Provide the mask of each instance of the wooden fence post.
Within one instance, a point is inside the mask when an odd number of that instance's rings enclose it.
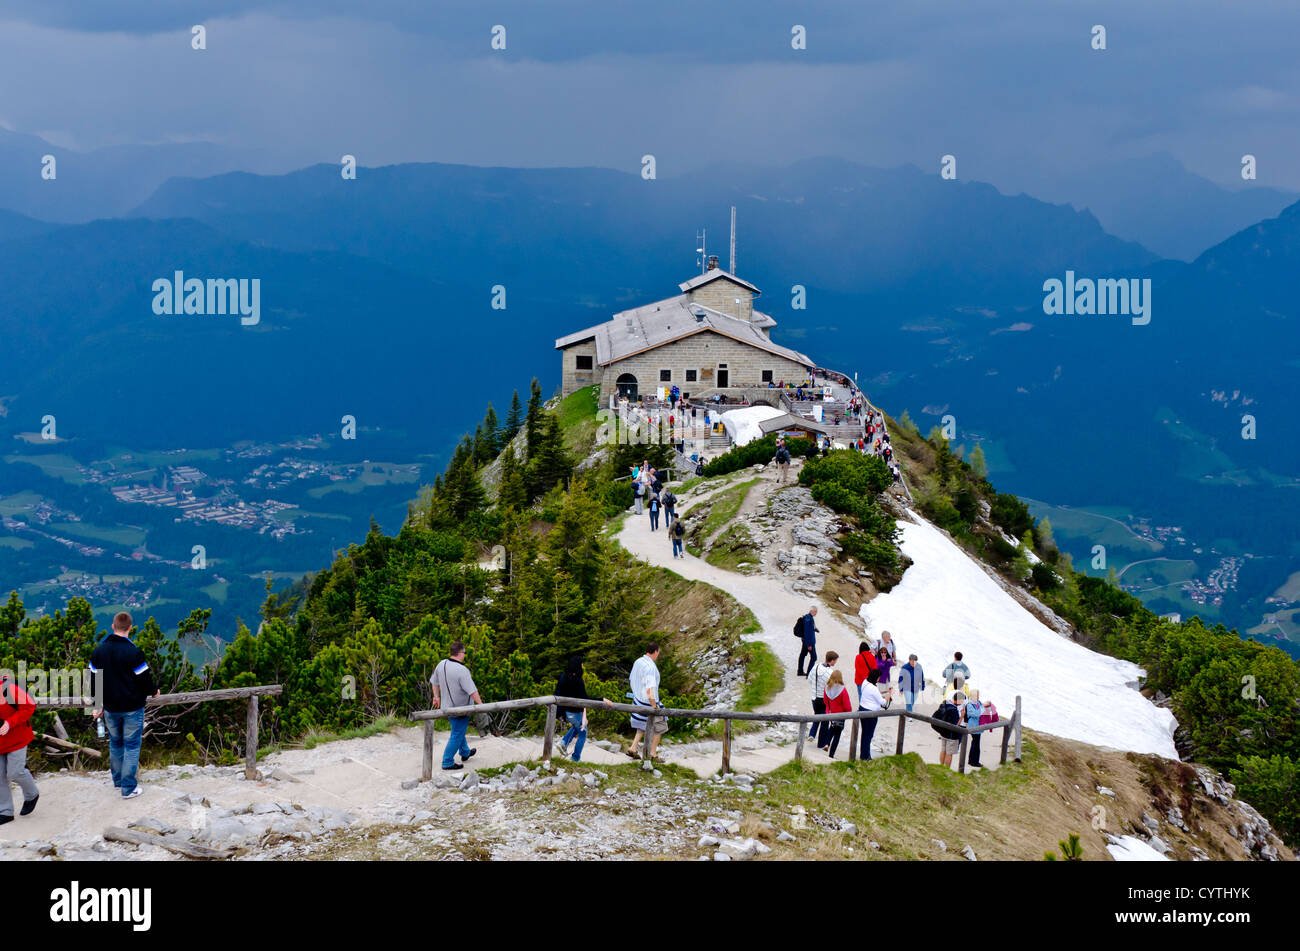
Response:
[[[430,781],[432,777],[434,753],[434,743],[435,739],[434,730],[435,721],[427,718],[424,722],[423,747],[423,764],[421,777],[423,781]]]
[[[1011,733],[1011,727],[1014,723],[1014,720],[1002,729],[1003,734],[1001,746],[1000,764],[1004,765],[1007,760],[1008,750]]]
[[[724,726],[724,730],[722,750],[722,757],[721,774],[725,776],[730,772],[730,763],[732,732],[732,720],[729,718],[723,720]]]
[[[858,757],[858,742],[860,723],[859,718],[853,718],[851,724],[849,750],[849,762],[855,762]]]
[[[1017,763],[1021,762],[1022,754],[1022,734],[1023,730],[1022,717],[1022,700],[1020,695],[1017,695],[1015,701],[1014,721],[1015,723],[1015,749],[1014,758]]]
[[[548,704],[547,709],[543,744],[542,759],[543,763],[549,763],[552,757],[557,710],[556,704]]]
[[[964,774],[966,770],[966,764],[969,741],[969,734],[963,734],[961,738],[958,765],[958,772]]]
[[[901,715],[896,718],[898,722],[898,727],[896,747],[896,755],[902,755],[904,748],[905,725],[907,718]]]
[[[258,776],[256,767],[258,746],[258,717],[259,699],[255,693],[248,698],[246,729],[246,779],[252,780]]]
[[[798,730],[795,755],[795,761],[802,761],[805,739],[806,735],[803,729],[804,722],[797,722]]]
[[[651,754],[656,718],[653,712],[646,717],[646,724],[642,754],[643,761],[650,762],[652,758]]]

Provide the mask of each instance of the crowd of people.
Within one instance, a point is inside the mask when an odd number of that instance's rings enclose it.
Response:
[[[853,661],[853,674],[857,695],[857,711],[873,712],[890,708],[900,698],[908,712],[915,712],[915,705],[928,694],[925,675],[916,653],[900,664],[898,647],[890,631],[883,631],[878,639],[861,642]],[[851,700],[838,665],[840,658],[836,651],[827,651],[820,663],[817,659],[816,635],[820,632],[816,625],[817,606],[813,605],[796,623],[795,632],[802,642],[795,672],[809,681],[813,714],[851,713]],[[980,692],[970,684],[970,670],[959,651],[942,671],[943,686],[934,685],[929,695],[938,702],[933,718],[965,729],[999,720],[995,705],[981,700]],[[808,736],[834,759],[845,720],[814,723]],[[964,734],[934,725],[941,738],[940,764],[950,767]],[[871,746],[878,718],[860,719],[860,759],[871,760]],[[967,766],[981,768],[980,733],[971,734]]]

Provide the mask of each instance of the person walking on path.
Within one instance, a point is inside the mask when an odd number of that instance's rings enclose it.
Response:
[[[576,740],[572,757],[572,762],[580,762],[588,733],[587,710],[582,707],[559,707],[560,711],[571,726],[562,739],[560,744],[561,754],[568,757],[570,744]],[[586,691],[585,685],[582,659],[580,655],[572,655],[556,686],[556,696],[580,700],[590,699]],[[608,708],[612,704],[606,697],[601,700]]]
[[[859,689],[859,701],[858,710],[863,711],[878,711],[884,708],[885,704],[882,695],[876,686],[877,670],[872,670]],[[860,759],[865,761],[872,759],[870,747],[877,725],[877,718],[862,718],[861,723]]]
[[[969,692],[966,702],[961,708],[963,724],[968,728],[974,728],[979,725],[983,707],[979,699],[979,691],[972,688]],[[982,734],[976,733],[970,736],[970,753],[968,759],[968,765],[973,768],[982,768],[980,761],[980,742]]]
[[[659,519],[660,505],[660,501],[658,496],[652,493],[649,499],[648,507],[650,526],[652,532],[657,530]]]
[[[830,676],[824,700],[824,712],[829,714],[834,713],[848,713],[852,710],[849,692],[843,683],[843,678],[840,670],[834,670]],[[845,720],[822,721],[823,733],[819,738],[819,747],[827,750],[830,758],[834,758],[844,727]]]
[[[123,798],[134,798],[144,792],[137,782],[140,749],[143,737],[146,699],[160,695],[143,652],[130,640],[134,622],[128,612],[119,612],[114,618],[111,631],[95,649],[90,662],[94,695],[104,706],[93,715],[103,718],[109,741],[111,775],[114,786],[119,789]]]
[[[873,650],[878,654],[879,650],[883,647],[888,652],[890,659],[897,663],[897,643],[893,640],[891,632],[887,630],[882,632],[881,637],[874,641],[872,645]]]
[[[963,654],[959,651],[954,653],[954,660],[943,669],[942,674],[944,679],[945,687],[953,683],[959,675],[968,681],[970,677],[970,670],[962,661]]]
[[[659,643],[651,641],[647,646],[646,652],[635,661],[629,676],[632,698],[635,705],[662,709],[659,696],[660,673],[657,666],[660,650]],[[630,718],[635,735],[631,745],[625,752],[630,758],[637,759],[647,724],[647,717],[634,713]],[[667,719],[663,716],[656,716],[653,736],[649,739],[651,760],[656,760],[660,738],[668,729]]]
[[[925,682],[923,670],[918,661],[917,655],[910,654],[907,662],[899,668],[899,688],[904,700],[907,711],[912,712],[917,698],[921,696],[925,688]]]
[[[779,482],[783,483],[786,482],[791,459],[790,453],[783,441],[779,441],[777,445],[774,460],[777,464],[779,472]]]
[[[882,646],[877,649],[877,659],[879,674],[878,686],[885,700],[885,708],[889,707],[893,699],[892,672],[896,664],[886,648]]]
[[[454,641],[449,645],[447,658],[439,662],[431,677],[433,708],[458,708],[482,703],[481,698],[468,668],[464,663],[465,647],[462,641]],[[469,721],[469,715],[447,717],[452,731],[443,752],[441,768],[448,771],[462,769],[464,763],[478,751],[469,747],[466,738]],[[455,757],[459,752],[462,763],[455,763]]]
[[[955,731],[932,725],[941,738],[940,765],[951,769],[953,757],[960,751],[961,734]],[[966,700],[964,693],[958,691],[952,700],[944,699],[934,714],[934,718],[955,726],[959,724],[961,715],[958,705]]]
[[[855,685],[861,695],[862,686],[868,679],[869,675],[878,670],[878,663],[868,643],[862,640],[859,646],[859,651],[854,660],[854,675]]]
[[[646,485],[640,478],[634,478],[633,482],[634,488],[634,498],[635,514],[639,516],[643,514],[644,496]]]
[[[804,666],[805,656],[808,660],[809,670],[816,661],[816,635],[819,631],[816,627],[815,620],[818,609],[815,605],[796,623],[802,643],[801,651],[797,663],[797,675],[801,677],[806,676]]]
[[[673,558],[684,557],[684,551],[683,546],[684,542],[685,530],[682,520],[678,519],[674,521],[669,533],[672,542]]]
[[[15,817],[10,783],[16,783],[24,796],[19,815],[26,816],[33,812],[39,798],[39,791],[32,774],[26,765],[27,747],[35,737],[29,722],[36,707],[30,696],[7,675],[0,675],[0,826],[13,821]]]
[[[676,519],[675,507],[677,502],[676,496],[672,493],[671,489],[666,489],[661,495],[661,500],[665,521],[665,528],[671,527]]]
[[[824,663],[815,663],[811,668],[807,676],[810,682],[812,706],[815,715],[824,713],[824,698],[828,682],[839,655],[833,651],[827,651]],[[823,745],[824,741],[826,722],[819,724],[815,722],[810,725],[809,740],[819,734],[819,727],[823,728],[818,740],[819,747]]]

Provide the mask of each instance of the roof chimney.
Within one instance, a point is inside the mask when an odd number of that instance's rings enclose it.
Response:
[[[708,255],[708,270],[718,269],[718,255]]]

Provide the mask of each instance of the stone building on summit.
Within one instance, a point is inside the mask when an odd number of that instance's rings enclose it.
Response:
[[[652,396],[660,387],[674,387],[693,398],[747,394],[775,383],[804,381],[815,364],[804,353],[773,343],[769,334],[776,321],[753,306],[760,289],[717,266],[716,258],[709,258],[707,271],[680,284],[679,295],[615,314],[609,321],[556,339],[555,347],[562,354],[562,394],[566,396],[586,386],[599,385],[602,405],[616,394],[633,399]]]

